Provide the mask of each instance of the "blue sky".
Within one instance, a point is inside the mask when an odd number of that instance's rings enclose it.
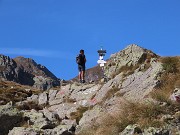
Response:
[[[105,59],[109,58],[110,54],[117,52],[123,49],[128,45],[134,43],[145,48],[149,49],[162,56],[172,56],[180,54],[180,0],[0,0],[0,54],[8,55],[12,58],[19,56],[22,56],[34,59],[36,62],[45,66],[58,77],[62,79],[70,79],[78,75],[77,66],[75,62],[75,57],[79,52],[80,49],[84,49],[87,59],[86,67],[90,68],[97,65],[98,56],[97,51],[101,46],[108,51]]]

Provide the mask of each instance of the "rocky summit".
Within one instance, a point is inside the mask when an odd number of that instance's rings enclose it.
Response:
[[[136,134],[143,135],[173,135],[180,134],[180,57],[162,57],[157,55],[151,51],[134,44],[131,44],[121,51],[111,55],[104,68],[104,76],[100,67],[90,68],[86,77],[87,81],[82,84],[74,80],[68,81],[62,80],[59,87],[52,87],[45,91],[37,91],[33,89],[34,86],[38,87],[36,78],[40,76],[46,77],[51,75],[51,79],[56,80],[55,76],[44,67],[38,65],[31,59],[27,59],[20,57],[13,60],[5,56],[1,56],[2,60],[1,61],[1,78],[2,78],[0,86],[1,90],[0,95],[1,104],[0,109],[0,134],[3,135],[132,135]],[[5,81],[7,80],[20,82],[21,78],[20,72],[28,74],[27,78],[32,87],[27,88],[18,84]],[[8,96],[14,94],[13,100],[8,100]],[[32,77],[35,83],[30,82]]]
[[[21,57],[18,57],[14,59],[12,59],[9,57],[8,56],[0,55],[0,76],[2,80],[14,81],[23,85],[28,85],[38,89],[46,90],[53,87],[61,85],[59,79],[44,66],[41,65],[36,63],[33,59]]]

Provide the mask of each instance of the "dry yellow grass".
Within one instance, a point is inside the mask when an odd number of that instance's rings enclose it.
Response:
[[[150,96],[154,99],[160,102],[163,102],[168,103],[166,104],[170,106],[168,107],[174,106],[174,104],[169,98],[175,88],[180,86],[180,58],[178,57],[165,57],[160,59],[163,64],[164,72],[161,77],[160,80],[161,83],[159,87],[155,88],[151,93]]]
[[[121,89],[115,86],[113,86],[105,95],[102,100],[102,101],[106,101],[108,99],[112,98],[115,94],[117,92]]]
[[[79,123],[79,122],[82,117],[84,112],[86,112],[89,108],[90,107],[86,107],[80,106],[79,109],[78,107],[76,112],[71,112],[70,115],[71,119],[76,119],[76,122]]]
[[[14,82],[8,81],[2,81],[1,79],[0,84],[0,102],[1,100],[0,105],[1,105],[5,104],[11,101],[14,102],[22,101],[26,99],[26,98],[30,96],[34,93],[36,93],[36,94],[40,92],[40,91],[33,89],[29,86],[20,85],[20,84]],[[29,91],[24,89],[32,89]]]
[[[94,123],[91,128],[83,130],[79,135],[87,134],[90,135],[97,135],[101,134],[106,135],[114,135],[119,133],[125,129],[128,125],[133,124],[139,124],[141,128],[145,128],[150,126],[157,127],[161,127],[164,123],[161,121],[157,119],[160,118],[161,114],[165,113],[163,107],[162,107],[157,104],[152,104],[154,103],[149,104],[135,103],[127,102],[126,104],[122,104],[120,105],[121,111],[114,113],[113,115],[107,114],[102,118],[101,123]],[[88,130],[91,129],[91,131]]]

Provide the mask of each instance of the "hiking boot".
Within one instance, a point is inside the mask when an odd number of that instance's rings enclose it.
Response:
[[[85,83],[85,80],[81,80],[82,83]]]

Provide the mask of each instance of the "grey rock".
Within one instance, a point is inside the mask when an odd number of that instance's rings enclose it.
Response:
[[[49,99],[49,105],[54,106],[52,105],[57,105],[63,103],[64,99],[67,97],[69,97],[71,90],[70,92],[71,84],[69,84],[65,86],[61,86],[61,89],[58,91],[53,91],[53,90],[49,92],[49,97],[50,99],[50,95],[53,95],[51,96],[53,100],[51,100]],[[54,96],[55,94],[55,98]]]
[[[30,97],[27,97],[27,101],[37,103],[38,105],[38,102],[39,96],[34,94]]]
[[[120,135],[134,135],[135,134],[142,135],[142,131],[139,125],[135,124],[133,125],[129,125],[123,130],[124,131],[119,134]]]
[[[62,99],[66,96],[69,96],[72,91],[71,92],[72,88],[71,90],[71,84],[69,84],[65,86],[61,86],[60,92],[59,90],[55,97],[55,99]]]
[[[55,90],[51,89],[49,92],[49,96],[48,94],[49,98],[49,102],[50,101],[54,100],[58,91],[59,90]]]
[[[76,126],[77,126],[76,120],[66,119],[65,119],[61,121],[61,124],[64,125],[70,125],[75,127]]]
[[[87,106],[91,105],[91,99],[99,89],[101,86],[102,85],[89,84],[79,85],[75,83],[73,84],[69,84],[65,86],[62,86],[60,90],[56,95],[54,100],[49,101],[49,103],[51,106],[61,104],[64,102],[65,103],[73,103],[80,106],[80,105],[85,106]]]
[[[55,126],[55,124],[45,118],[40,118],[36,120],[36,121],[32,126],[33,128],[42,129],[53,129]]]
[[[34,84],[33,87],[39,89],[43,90],[47,90],[53,87],[54,86],[59,86],[58,82],[54,81],[53,79],[47,78],[43,76],[36,76],[32,79],[34,80]]]
[[[176,119],[180,119],[180,111],[177,111],[174,116]]]
[[[57,121],[58,117],[57,119],[57,114],[55,112],[51,111],[48,110],[50,109],[44,108],[42,111],[42,112],[46,118],[50,121],[54,122]]]
[[[48,102],[48,97],[47,92],[44,92],[39,95],[38,104],[41,105],[46,105]]]
[[[122,74],[117,75],[114,79],[112,79],[110,80],[101,87],[99,91],[98,89],[98,92],[97,92],[95,97],[93,98],[96,99],[97,102],[101,102],[106,95],[107,93],[111,91],[113,87],[120,87],[122,85],[122,81],[123,77],[122,79]]]
[[[44,135],[73,135],[74,133],[74,127],[71,125],[60,125],[58,126],[52,130],[48,129],[44,131]]]
[[[33,109],[29,111],[24,111],[24,117],[26,117],[30,118],[30,121],[34,123],[35,121],[36,123],[36,120],[40,118],[44,118],[43,114],[44,113],[40,112],[37,111]]]
[[[146,135],[170,135],[170,131],[165,129],[159,128],[150,127],[147,129],[145,129],[143,134]]]
[[[101,107],[97,105],[98,106],[93,107],[93,109],[90,109],[83,113],[83,117],[80,119],[78,127],[76,132],[78,133],[79,132],[84,129],[91,127],[92,123],[96,120],[97,120],[97,118],[101,116],[103,114],[102,111],[102,107]]]
[[[63,104],[55,105],[54,105],[48,108],[50,111],[54,111],[57,115],[58,113],[59,118],[61,119],[65,119],[66,117],[70,118],[70,114],[73,112],[77,112],[76,111],[78,107],[78,105],[71,103],[61,103]]]
[[[14,127],[16,126],[20,126],[22,119],[22,115],[16,108],[12,107],[12,104],[11,103],[1,106],[0,107],[0,132],[2,135],[7,134],[9,130],[10,130]]]
[[[136,72],[129,76],[124,80],[120,89],[121,92],[124,93],[124,97],[127,99],[136,101],[141,100],[152,91],[152,90],[157,84],[158,80],[156,80],[156,75],[163,71],[161,63],[155,63],[151,65],[151,67],[144,72]]]
[[[34,130],[36,129],[22,127],[15,127],[7,134],[10,135],[40,135],[40,131]]]
[[[29,111],[31,112],[24,112],[24,117],[29,118],[30,123],[32,123],[32,127],[34,128],[41,129],[51,129],[55,127],[55,124],[47,119],[48,118],[45,118],[42,112],[38,112],[34,110]]]
[[[76,101],[78,102],[76,103],[82,106],[90,106],[91,104],[91,99],[93,96],[94,95],[95,95],[101,86],[102,85],[87,84],[89,85],[76,86],[74,85],[70,88],[73,89],[74,89],[70,96],[70,98],[75,100]]]
[[[174,117],[172,115],[168,114],[167,115],[163,115],[161,119],[163,121],[169,121],[174,119]]]
[[[49,105],[51,106],[58,105],[63,103],[63,98],[58,98],[60,99],[56,99],[49,101]]]
[[[180,88],[175,88],[173,92],[170,96],[170,99],[173,101],[179,102],[180,104]]]

